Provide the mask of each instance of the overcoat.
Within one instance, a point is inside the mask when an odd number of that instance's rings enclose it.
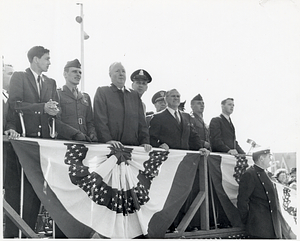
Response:
[[[145,118],[144,112],[141,99],[136,91],[124,88],[124,92],[118,89],[115,85],[111,84],[112,86],[98,87],[94,99],[94,121],[99,143],[105,143],[112,140],[119,141],[125,145],[133,145],[138,146],[142,144],[149,144],[149,133]]]
[[[254,165],[246,170],[246,171],[242,176],[240,181],[237,201],[237,205],[243,222],[246,226],[246,230],[250,235],[263,238],[281,238],[282,234],[281,227],[279,220],[278,200],[277,193],[275,189],[274,185],[267,175],[264,170],[256,165]]]

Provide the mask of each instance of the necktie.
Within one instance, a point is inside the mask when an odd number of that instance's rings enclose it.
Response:
[[[38,88],[39,90],[38,91],[40,96],[41,94],[42,86],[40,74],[37,79],[38,84]]]
[[[78,95],[77,88],[73,88],[72,91],[72,92],[76,99],[77,99]]]
[[[180,121],[177,111],[175,111],[175,119],[176,119],[178,124],[180,124]]]

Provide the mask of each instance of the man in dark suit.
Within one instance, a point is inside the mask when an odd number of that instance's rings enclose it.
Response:
[[[59,100],[60,107],[61,111],[58,115],[57,122],[57,126],[58,138],[61,139],[85,141],[98,141],[97,136],[94,125],[92,107],[90,97],[87,93],[82,92],[78,91],[77,87],[80,82],[82,70],[81,69],[81,65],[77,58],[76,60],[68,61],[64,68],[64,73],[63,73],[66,83],[62,88],[58,90]]]
[[[149,136],[148,127],[147,127],[144,113],[142,103],[138,93],[134,90],[130,90],[125,87],[126,76],[126,72],[122,64],[118,62],[114,62],[109,69],[109,74],[112,82],[110,86],[100,87],[97,90],[94,99],[94,122],[99,142],[111,144],[116,147],[121,147],[124,145],[134,145],[136,146],[143,145],[146,151],[150,151],[151,147],[149,144]]]
[[[166,96],[165,98],[168,106],[165,110],[158,113],[154,115],[150,122],[150,126],[149,130],[150,136],[150,141],[151,145],[155,147],[159,147],[163,148],[167,150],[170,148],[174,149],[197,150],[201,148],[201,144],[199,134],[195,131],[192,120],[192,117],[188,114],[178,110],[178,106],[180,105],[180,93],[175,89],[166,92]],[[203,151],[208,151],[205,149],[200,149]]]
[[[167,105],[166,109],[158,113],[154,114],[150,122],[150,126],[149,130],[150,136],[150,142],[152,146],[157,147],[164,148],[165,150],[174,149],[195,150],[199,150],[200,154],[208,155],[209,151],[201,146],[201,140],[199,135],[196,131],[194,127],[192,118],[189,114],[182,111],[178,110],[180,103],[180,93],[175,89],[166,92],[165,98]],[[193,189],[187,199],[185,203],[182,207],[170,228],[172,232],[178,225],[190,206],[190,205],[198,193],[199,186],[197,181],[197,185],[193,185]],[[196,221],[191,223],[191,225],[199,226],[199,223]],[[194,227],[189,226],[186,230],[193,230]]]
[[[255,164],[246,170],[246,172],[241,176],[237,200],[237,206],[239,210],[243,224],[246,224],[246,230],[251,237],[260,239],[264,238],[272,239],[291,238],[295,238],[295,237],[287,223],[283,219],[280,209],[277,192],[274,186],[274,184],[267,175],[266,170],[270,165],[271,159],[270,149],[262,149],[252,154],[253,160]]]
[[[209,126],[210,136],[211,147],[213,152],[217,152],[228,153],[232,155],[245,154],[245,153],[236,140],[235,129],[231,121],[230,115],[233,113],[234,105],[234,100],[231,98],[227,98],[221,102],[222,113],[219,116],[212,119]]]
[[[202,147],[206,148],[206,149],[210,150],[209,130],[207,125],[204,122],[203,116],[204,108],[204,102],[202,96],[199,94],[198,93],[191,101],[191,107],[192,111],[191,115],[194,119],[194,123],[195,129],[198,133],[201,139],[201,143]]]
[[[43,72],[47,72],[50,62],[49,50],[48,50],[41,46],[35,46],[29,50],[27,55],[31,66],[24,72],[14,72],[11,78],[9,93],[9,110],[14,116],[13,120],[14,120],[17,132],[22,133],[28,137],[50,138],[49,120],[60,111],[57,107],[58,99],[55,80],[49,78],[41,73]],[[40,206],[40,201],[36,195],[31,185],[25,175],[24,180],[24,193],[23,216],[24,221],[34,230]],[[5,195],[10,199],[15,200],[20,200],[20,186]],[[18,237],[18,230],[15,226],[12,230],[10,226],[5,229],[5,237]],[[20,181],[20,163],[14,171],[17,176],[12,178],[16,178]],[[16,112],[22,113],[23,121],[21,121],[17,113]],[[18,207],[14,207],[18,213],[20,204],[18,202]]]

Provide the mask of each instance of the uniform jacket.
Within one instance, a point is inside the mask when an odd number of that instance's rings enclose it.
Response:
[[[196,130],[200,137],[201,141],[201,147],[204,147],[204,143],[207,142],[209,143],[210,142],[209,137],[209,131],[208,127],[204,122],[203,118],[202,118],[198,115],[192,112],[191,117],[193,117],[195,130]]]
[[[210,136],[210,141],[213,153],[214,152],[221,152],[226,153],[231,149],[236,149],[239,154],[246,154],[238,144],[236,140],[235,131],[233,124],[230,124],[228,120],[221,114],[221,115],[212,119],[209,126]]]
[[[246,226],[246,229],[250,235],[251,235],[263,238],[281,238],[281,226],[279,221],[278,200],[277,193],[275,190],[274,185],[269,178],[263,169],[255,165],[246,170],[246,171],[242,176],[240,181],[237,201],[237,205],[241,215],[242,221]]]
[[[92,133],[95,137],[97,136],[94,125],[92,107],[90,98],[88,94],[80,92],[78,92],[77,100],[74,95],[68,87],[64,84],[63,88],[58,90],[59,101],[61,110],[57,117],[57,130],[59,139],[71,139],[76,134],[81,132],[89,137]]]
[[[42,74],[44,80],[42,86],[41,97],[39,97],[35,79],[33,74],[29,68],[24,72],[14,72],[11,78],[10,85],[9,107],[14,113],[16,124],[17,131],[22,134],[22,131],[19,117],[14,110],[19,110],[23,112],[23,117],[25,125],[26,132],[26,136],[31,137],[37,137],[50,138],[50,134],[48,124],[49,119],[51,116],[44,112],[44,107],[45,103],[51,99],[58,102],[58,97],[56,89],[56,81]]]
[[[141,100],[137,92],[124,88],[124,92],[120,91],[115,85],[111,84],[111,86],[99,87],[96,92],[94,99],[94,121],[98,139],[102,143],[112,140],[120,141],[123,145],[134,145],[149,144],[149,137],[148,126],[147,128],[145,117]]]
[[[198,134],[195,130],[193,125],[192,118],[189,114],[179,111],[181,118],[180,124],[178,124],[176,120],[168,110],[169,109],[165,109],[165,110],[158,113],[154,114],[150,122],[150,126],[149,130],[150,136],[150,144],[155,147],[159,147],[161,144],[165,143],[170,147],[168,148],[176,149],[195,150],[199,150],[201,146],[200,138]]]

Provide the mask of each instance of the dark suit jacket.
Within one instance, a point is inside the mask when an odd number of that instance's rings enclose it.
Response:
[[[78,133],[82,133],[88,136],[92,134],[96,137],[97,135],[95,130],[93,118],[94,118],[92,108],[91,101],[89,95],[85,93],[78,91],[78,97],[76,98],[69,88],[65,84],[62,89],[58,89],[59,102],[61,111],[57,116],[57,130],[59,139],[66,139],[70,140],[75,135]]]
[[[236,142],[235,130],[234,126],[230,124],[226,118],[221,114],[221,115],[212,119],[209,126],[210,136],[210,140],[213,153],[214,152],[221,152],[226,153],[231,149],[236,149],[239,154],[245,154],[245,153],[239,145],[237,141]]]
[[[263,169],[255,165],[246,170],[246,171],[242,176],[240,181],[237,201],[237,205],[241,215],[242,221],[246,226],[246,229],[250,235],[251,235],[263,238],[281,238],[281,226],[279,221],[278,212],[278,200],[277,193],[271,181]]]
[[[150,126],[149,130],[150,136],[150,144],[154,147],[158,147],[165,142],[171,149],[199,150],[201,146],[201,142],[198,134],[195,130],[193,125],[192,118],[189,114],[179,111],[181,117],[181,121],[180,126],[176,120],[168,110],[169,109],[165,109],[164,111],[154,114],[150,122]]]
[[[31,137],[37,137],[50,138],[50,134],[48,125],[48,121],[51,116],[44,112],[44,107],[45,103],[51,99],[58,102],[58,97],[56,89],[56,81],[42,74],[44,81],[42,87],[41,93],[41,97],[39,97],[35,79],[33,74],[29,68],[24,72],[14,72],[11,78],[10,85],[10,94],[9,99],[10,111],[21,110],[23,113],[24,123],[25,121],[26,136]],[[15,114],[16,128],[19,133],[22,133],[19,117]]]
[[[96,92],[94,99],[94,121],[98,139],[102,143],[112,140],[120,141],[123,145],[133,145],[137,146],[143,144],[149,144],[149,134],[147,125],[141,100],[137,92],[125,88],[124,93],[120,93],[118,89],[115,85],[111,84],[111,86],[99,87]]]

